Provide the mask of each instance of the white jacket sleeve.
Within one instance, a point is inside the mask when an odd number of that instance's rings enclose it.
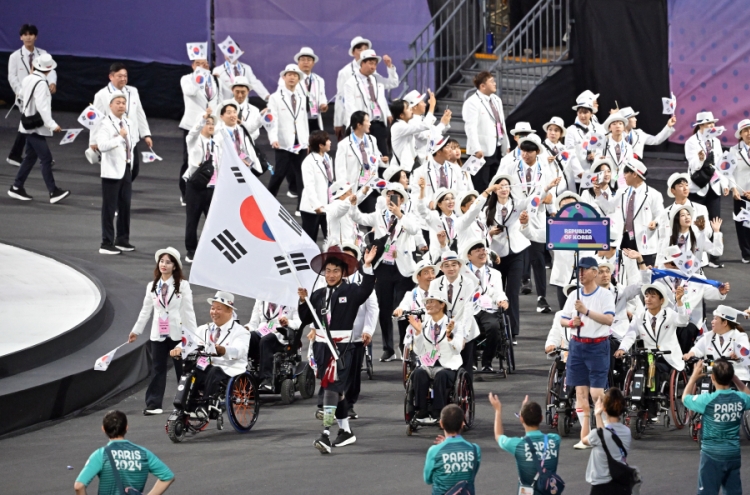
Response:
[[[363,329],[363,333],[372,336],[376,330],[379,311],[379,307],[374,290],[368,297],[365,303],[366,315]]]
[[[462,117],[465,124],[464,128],[467,138],[466,151],[467,155],[472,155],[481,150],[481,148],[478,137],[478,121],[479,117],[478,110],[475,104],[475,99],[469,98],[464,103],[462,109]]]
[[[653,146],[661,144],[665,141],[675,132],[675,128],[667,125],[655,136],[642,132],[642,136],[644,137],[644,144]]]
[[[148,283],[146,290],[146,294],[143,301],[142,308],[139,314],[138,318],[131,331],[132,334],[141,335],[145,327],[153,313],[153,300],[151,294],[152,283]]]
[[[192,289],[187,281],[183,280],[180,284],[181,304],[180,308],[181,322],[183,326],[193,333],[197,333],[197,322],[194,309]]]
[[[253,308],[250,321],[244,326],[251,332],[257,330],[260,325],[262,308],[263,302],[259,300],[256,300]]]
[[[8,63],[8,80],[11,87],[16,96],[20,97],[22,86],[21,81],[18,77],[18,67],[21,62],[20,58],[21,56],[19,52],[15,52],[10,55]]]

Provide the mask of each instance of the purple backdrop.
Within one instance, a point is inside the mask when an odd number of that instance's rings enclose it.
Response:
[[[727,131],[722,137],[722,142],[730,144],[735,142],[734,131],[739,121],[750,116],[750,10],[739,7],[737,0],[669,0],[669,37],[670,85],[677,99],[677,130],[671,140],[682,144],[690,137],[696,113],[700,111],[710,111],[720,120],[718,124],[726,127]]]
[[[130,0],[118,3],[98,0],[78,0],[74,3],[51,0],[16,0],[3,3],[2,14],[3,18],[0,24],[0,51],[16,51],[21,45],[18,33],[21,26],[26,23],[36,24],[40,32],[38,45],[53,55],[58,54],[110,58],[119,58],[144,62],[159,62],[173,64],[189,64],[185,43],[209,41],[210,32],[208,0]]]
[[[403,60],[411,56],[407,46],[430,19],[427,1],[377,0],[365,3],[355,3],[350,0],[310,0],[303,2],[296,0],[217,0],[215,4],[215,40],[217,44],[230,35],[245,52],[241,60],[251,65],[255,74],[271,92],[276,90],[280,72],[286,64],[293,63],[293,57],[302,46],[311,46],[320,59],[313,70],[326,80],[326,91],[329,98],[335,96],[337,72],[352,59],[348,54],[350,40],[358,35],[370,39],[378,55],[389,54],[401,75],[404,69]],[[386,74],[385,66],[381,63],[379,73]],[[219,54],[216,64],[223,63],[223,56]]]

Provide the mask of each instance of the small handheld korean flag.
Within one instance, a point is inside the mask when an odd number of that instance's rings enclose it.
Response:
[[[268,130],[274,125],[275,121],[274,117],[270,110],[267,108],[260,112],[262,119],[262,125]]]
[[[594,132],[590,136],[587,140],[584,140],[581,145],[585,153],[595,153],[603,147],[604,143],[604,137],[602,134]]]
[[[746,366],[750,365],[750,349],[744,346],[739,342],[735,342],[735,352],[736,356],[740,359],[743,365]]]
[[[668,115],[674,115],[676,107],[676,98],[672,92],[670,98],[662,98],[663,106],[663,114]]]
[[[291,147],[287,148],[286,151],[296,154],[297,154],[304,149],[306,149],[306,145],[298,144],[296,144]]]
[[[230,36],[228,36],[223,42],[219,43],[219,47],[222,52],[230,63],[235,63],[244,52],[243,52]]]
[[[182,350],[181,352],[183,360],[191,353],[196,350],[197,347],[203,343],[187,328],[183,325],[181,332],[181,343]]]
[[[536,214],[542,204],[542,198],[539,194],[534,194],[529,200],[527,207],[527,212],[531,215]]]
[[[581,186],[579,186],[583,189],[588,188],[592,188],[596,184],[601,184],[604,180],[604,172],[593,173],[589,171],[584,173],[581,179]]]
[[[736,167],[738,162],[737,157],[735,152],[735,148],[733,148],[723,153],[721,160],[717,167],[717,171],[721,174],[728,177],[732,176]]]
[[[127,344],[127,342],[117,347],[103,356],[97,359],[94,366],[94,370],[99,371],[106,371],[111,363],[115,354],[118,349]]]
[[[187,43],[187,49],[189,60],[207,59],[207,42],[203,42],[201,43]]]
[[[674,262],[680,272],[684,275],[688,277],[692,277],[696,272],[700,270],[701,262],[693,256],[692,251],[686,249],[686,250],[679,255]]]
[[[162,158],[157,155],[151,150],[147,152],[142,152],[142,161],[145,163],[149,163],[159,160],[157,161],[162,161]]]
[[[717,138],[721,136],[725,131],[725,127],[721,126],[715,126],[717,127],[712,127],[706,130],[703,134],[704,140],[706,140],[710,138]]]
[[[74,142],[76,138],[84,129],[67,129],[63,131],[64,135],[60,143],[62,145],[68,144]]]
[[[77,121],[90,130],[94,128],[103,117],[103,116],[93,105],[89,105],[81,114]]]
[[[478,158],[472,155],[467,160],[462,166],[462,170],[468,173],[473,176],[481,169],[485,162],[485,158]]]
[[[200,89],[203,89],[211,76],[211,73],[207,70],[199,67],[195,69],[195,70],[192,74],[192,83]]]
[[[739,222],[750,222],[750,212],[749,210],[745,208],[741,208],[741,209],[737,214],[733,214],[733,220]]]

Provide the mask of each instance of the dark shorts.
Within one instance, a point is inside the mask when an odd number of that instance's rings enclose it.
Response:
[[[569,352],[566,367],[566,381],[568,386],[587,386],[593,388],[607,388],[610,359],[609,349],[610,345],[609,339],[597,344],[587,344],[571,339],[569,345]]]
[[[336,364],[337,368],[337,380],[323,388],[326,390],[342,394],[346,393],[352,384],[352,374],[348,371],[352,365],[354,353],[354,346],[347,343],[336,344],[340,357]],[[318,367],[317,372],[317,378],[320,379],[325,375],[331,356],[332,356],[327,344],[323,342],[313,342],[313,355]]]

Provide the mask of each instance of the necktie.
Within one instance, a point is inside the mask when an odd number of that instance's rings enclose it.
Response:
[[[712,143],[711,139],[708,139],[706,142],[706,154],[710,154],[712,151]]]
[[[440,326],[436,323],[434,323],[432,327],[432,337],[433,343],[437,343],[439,332]]]
[[[442,164],[439,169],[439,187],[446,188],[448,187],[448,182],[447,175],[445,171],[445,168]]]
[[[127,135],[123,138],[125,139],[126,155],[126,159],[127,163],[131,163],[131,151],[132,151],[130,147],[128,135]],[[125,126],[124,127],[124,123],[121,119],[120,123],[120,127],[122,130]]]
[[[236,127],[233,133],[234,141],[235,148],[238,155],[242,155],[241,146],[240,135],[240,131],[238,127]]]
[[[218,342],[221,334],[221,328],[218,326],[215,327],[216,333],[214,338],[214,342]]]
[[[234,66],[234,73],[235,77],[241,75],[239,64],[238,64]]]
[[[395,228],[397,220],[397,218],[395,215],[391,215],[391,217],[389,223],[388,232],[390,236],[391,240],[392,239],[395,232]]]
[[[426,289],[424,292],[424,296],[422,297],[427,298],[428,296],[428,292]]]
[[[365,148],[364,137],[364,135],[362,140],[360,140],[359,146],[359,150],[361,154],[364,169],[369,171],[370,167],[369,162]]]
[[[677,243],[678,247],[682,248],[685,245],[686,241],[685,235],[681,234],[680,233]]]
[[[454,222],[452,218],[448,216],[447,218],[446,216],[446,222],[448,226],[448,234],[450,239],[452,240],[455,235],[453,226]]]
[[[34,57],[34,53],[33,52],[29,54],[29,70],[31,70]]]
[[[651,325],[652,331],[654,331],[655,333],[656,325],[657,318],[655,316],[651,318]]]
[[[489,100],[490,105],[496,125],[496,129],[498,140],[502,137],[502,121],[498,111],[496,107],[491,98]]]
[[[675,278],[674,280],[674,284],[675,292],[681,285],[681,281],[679,278]]]
[[[607,198],[608,200],[608,193],[606,191],[602,191],[602,195],[606,201]]]
[[[633,190],[630,195],[627,206],[626,215],[626,220],[625,227],[627,232],[630,233],[634,232],[634,212],[635,198],[636,194],[634,190]]]
[[[212,139],[207,143],[205,156],[204,161],[208,161],[211,156],[211,152],[213,147],[213,143]]]
[[[274,303],[269,303],[268,306],[269,315],[273,314],[275,312],[276,308],[276,304]]]
[[[330,162],[327,156],[325,156],[323,160],[326,169],[326,173],[329,187],[333,181],[333,176]]]
[[[503,223],[504,224],[507,218],[508,212],[508,211],[507,207],[503,206],[501,212]]]
[[[480,286],[482,289],[484,288],[483,281],[480,268],[479,270],[478,268],[475,273],[475,274],[479,281],[480,285]]]
[[[531,187],[532,177],[532,171],[531,167],[527,167],[525,176],[526,184],[527,191],[530,191]]]
[[[292,108],[293,112],[296,112],[296,105],[297,107],[296,99],[296,95],[293,93],[292,92],[291,98]]]
[[[368,86],[370,98],[373,105],[373,117],[381,117],[381,110],[379,105],[377,99],[375,92],[374,87],[370,78],[371,77],[367,77]]]
[[[161,286],[161,295],[163,306],[166,307],[167,303],[167,298],[168,286],[166,283],[162,283]]]
[[[632,144],[632,132],[630,132],[626,137],[626,141],[630,144]]]
[[[723,346],[724,344],[724,338],[723,336],[719,336],[720,346]]]
[[[616,154],[617,160],[619,163],[621,156],[621,150],[619,142],[615,147],[615,152]]]
[[[452,305],[453,293],[453,285],[451,284],[449,284],[448,293],[448,300]]]
[[[308,93],[310,93],[312,80],[311,76],[307,76],[306,79],[306,88]]]
[[[211,84],[211,78],[209,77],[206,82],[205,88],[205,92],[207,100],[209,101],[211,100],[213,96],[213,92]]]

